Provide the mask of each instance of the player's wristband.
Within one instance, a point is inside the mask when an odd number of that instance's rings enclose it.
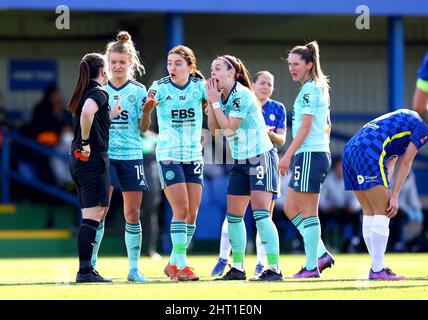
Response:
[[[212,106],[214,110],[220,108],[221,108],[220,103],[218,102],[216,102],[212,104]]]
[[[82,139],[81,142],[81,146],[85,146],[89,145],[89,139]]]

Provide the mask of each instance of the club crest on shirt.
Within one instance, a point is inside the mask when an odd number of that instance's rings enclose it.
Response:
[[[201,96],[199,92],[195,90],[195,91],[192,92],[192,99],[197,100],[198,100],[202,97]]]
[[[270,120],[273,121],[276,119],[275,115],[274,114],[270,114],[269,117]]]
[[[132,94],[128,96],[127,100],[129,104],[133,104],[137,101],[137,97],[134,95]]]

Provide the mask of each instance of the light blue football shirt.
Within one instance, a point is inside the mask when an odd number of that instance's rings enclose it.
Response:
[[[242,160],[251,158],[266,152],[272,149],[273,145],[267,133],[267,129],[261,109],[257,100],[252,91],[237,81],[235,85],[226,101],[219,101],[226,116],[230,117],[243,118],[239,126],[232,135],[226,137],[230,146],[233,159]]]
[[[329,102],[329,97],[328,93],[323,94],[314,80],[310,79],[303,84],[296,98],[293,106],[292,123],[292,134],[294,139],[302,123],[302,118],[304,114],[313,115],[313,120],[311,130],[303,143],[296,152],[296,154],[303,152],[330,152],[329,144],[330,138],[330,127],[331,129]]]
[[[143,100],[147,97],[147,92],[145,86],[138,82],[133,80],[128,80],[125,84],[118,88],[114,87],[110,82],[103,88],[109,93],[109,106],[114,107],[119,96],[121,97],[121,106],[123,110],[119,116],[111,120],[109,135],[109,145],[108,154],[109,158],[119,160],[134,160],[143,158],[142,147],[142,140],[139,127],[139,120],[142,115],[142,110]]]
[[[149,97],[153,97],[160,102],[156,109],[158,119],[159,131],[156,153],[157,161],[172,160],[182,162],[202,160],[202,148],[201,141],[203,114],[202,105],[202,101],[206,99],[205,80],[190,75],[188,82],[182,87],[175,85],[168,76],[154,82],[149,89]]]

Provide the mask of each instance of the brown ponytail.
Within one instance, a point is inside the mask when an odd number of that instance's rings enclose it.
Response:
[[[84,92],[88,85],[90,80],[98,77],[100,69],[106,66],[104,58],[101,54],[95,53],[87,54],[82,58],[79,67],[79,75],[77,83],[73,93],[68,104],[68,110],[75,116]]]
[[[251,82],[249,73],[245,66],[241,60],[233,56],[229,55],[223,55],[218,58],[226,60],[225,64],[228,70],[232,69],[232,67],[235,71],[235,80],[248,88],[252,91],[253,91],[252,82]]]
[[[323,93],[328,93],[329,88],[330,90],[328,76],[324,75],[324,74],[321,68],[320,61],[319,46],[316,40],[308,43],[304,46],[297,46],[293,48],[290,52],[290,54],[299,54],[302,60],[303,60],[307,63],[312,62],[313,66],[310,71],[310,77],[315,80],[315,81],[320,88]]]

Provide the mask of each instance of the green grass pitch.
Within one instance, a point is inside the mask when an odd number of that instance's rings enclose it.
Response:
[[[74,281],[78,263],[78,258],[4,259],[0,259],[0,299],[104,299],[121,300],[125,299],[184,300],[251,300],[255,299],[266,300],[311,299],[321,300],[326,299],[397,299],[401,300],[412,299],[428,299],[428,254],[388,254],[385,260],[394,272],[408,276],[410,280],[400,281],[368,281],[367,277],[370,265],[368,255],[336,255],[336,263],[333,268],[325,270],[320,279],[285,279],[280,283],[254,283],[249,281],[215,282],[210,275],[211,270],[216,261],[216,256],[189,256],[188,261],[202,280],[195,282],[171,282],[162,272],[167,261],[166,257],[156,261],[143,256],[139,267],[150,280],[146,285],[126,282],[128,263],[126,257],[100,257],[98,267],[99,273],[114,280],[113,284],[83,284],[76,285]],[[298,271],[304,262],[304,255],[283,255],[280,262],[284,276],[288,276]],[[255,257],[248,254],[245,261],[247,276],[251,277],[254,269]]]

